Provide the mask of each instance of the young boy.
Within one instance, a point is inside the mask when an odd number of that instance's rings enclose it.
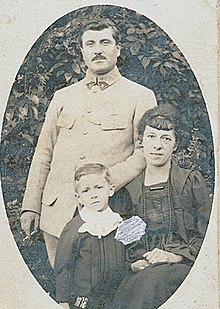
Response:
[[[109,169],[98,163],[91,164],[87,164],[77,170],[75,177],[75,188],[76,194],[79,204],[79,214],[70,221],[64,229],[59,240],[55,262],[56,286],[56,297],[58,302],[65,308],[102,308],[100,302],[100,294],[104,303],[109,299],[122,278],[125,267],[124,259],[124,247],[122,243],[114,239],[117,227],[123,218],[117,213],[113,212],[108,205],[109,199],[114,193],[114,185],[112,184]]]

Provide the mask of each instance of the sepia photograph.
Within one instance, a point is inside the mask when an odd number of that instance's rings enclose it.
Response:
[[[217,156],[218,140],[218,56],[217,1],[193,1],[177,2],[169,0],[165,3],[158,1],[129,1],[90,3],[48,0],[44,1],[3,1],[1,5],[1,22],[3,29],[1,34],[3,67],[1,75],[1,220],[2,271],[0,308],[65,308],[112,309],[203,308],[218,309],[218,198],[216,190],[218,181]]]

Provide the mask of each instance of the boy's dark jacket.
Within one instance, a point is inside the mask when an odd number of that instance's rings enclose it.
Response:
[[[58,245],[55,263],[56,287],[56,300],[59,302],[73,302],[76,296],[83,296],[88,297],[94,288],[98,288],[103,283],[106,287],[113,281],[117,280],[120,275],[125,269],[125,257],[124,246],[119,242],[114,239],[115,231],[100,239],[87,233],[78,233],[79,227],[84,223],[78,214],[67,224],[62,233]],[[83,262],[84,268],[80,263],[81,271],[77,269],[78,276],[75,275],[79,255],[83,256]],[[81,279],[82,284],[79,283]]]

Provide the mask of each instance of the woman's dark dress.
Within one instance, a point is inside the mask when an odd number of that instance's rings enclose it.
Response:
[[[184,280],[191,268],[201,246],[207,226],[210,210],[210,203],[206,186],[204,179],[199,172],[182,169],[176,166],[172,166],[169,181],[148,187],[143,186],[141,194],[140,203],[137,207],[136,214],[142,218],[147,224],[145,235],[138,241],[127,246],[126,255],[127,261],[129,265],[134,262],[143,258],[143,254],[156,248],[162,249],[184,257],[180,263],[160,263],[149,266],[137,273],[133,273],[131,270],[121,283],[115,296],[113,303],[112,308],[123,309],[156,309],[166,301],[176,290]]]

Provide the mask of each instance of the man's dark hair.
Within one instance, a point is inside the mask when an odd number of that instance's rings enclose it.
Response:
[[[112,30],[112,34],[117,46],[120,42],[121,38],[120,33],[116,26],[114,22],[108,19],[105,19],[101,20],[95,20],[89,22],[82,26],[79,33],[79,43],[82,48],[82,37],[83,33],[89,30],[98,31],[102,31],[100,30],[111,28]]]

